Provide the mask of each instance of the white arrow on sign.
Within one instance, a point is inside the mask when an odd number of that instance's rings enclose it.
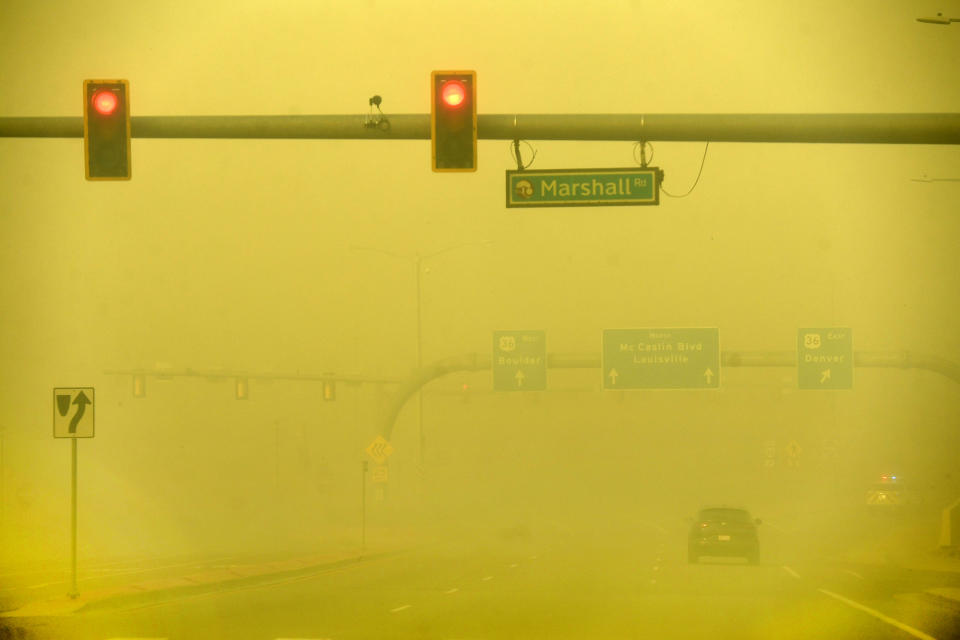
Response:
[[[831,369],[827,369],[823,371],[820,379],[820,383],[822,384],[826,381],[831,379]]]
[[[704,371],[704,375],[706,379],[706,384],[711,384],[712,376],[713,378],[714,374],[710,368],[708,368]]]
[[[616,380],[619,375],[615,368],[610,370],[609,374],[608,374],[611,380],[611,384],[614,385],[616,384]]]
[[[517,382],[517,387],[522,387],[525,376],[521,370],[518,370],[515,375],[515,378]]]

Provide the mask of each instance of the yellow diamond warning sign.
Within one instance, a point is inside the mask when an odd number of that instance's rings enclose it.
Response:
[[[377,463],[382,464],[387,460],[394,450],[391,444],[381,436],[377,436],[365,450],[368,455]]]

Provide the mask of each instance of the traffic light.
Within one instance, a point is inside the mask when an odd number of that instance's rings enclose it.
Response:
[[[83,84],[84,92],[84,148],[85,176],[87,180],[127,180],[131,178],[130,142],[129,84],[127,80],[85,80]]]
[[[238,377],[235,381],[236,400],[245,400],[249,399],[249,387],[248,378]]]
[[[335,379],[325,379],[323,382],[323,389],[322,393],[324,401],[334,401],[336,398],[336,383]]]
[[[141,398],[145,397],[145,375],[141,374],[135,374],[132,380],[132,384],[133,396],[137,398]]]
[[[472,71],[432,71],[431,76],[431,146],[432,170],[436,172],[463,171],[476,171],[477,165],[476,73]]]

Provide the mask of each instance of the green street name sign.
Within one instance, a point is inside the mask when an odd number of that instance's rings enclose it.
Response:
[[[659,205],[660,181],[663,173],[656,167],[637,168],[541,170],[506,171],[506,208],[542,207]]]
[[[848,327],[834,328],[798,328],[798,385],[800,389],[851,389],[853,385],[853,358],[852,329]]]
[[[492,366],[494,391],[537,391],[546,389],[546,348],[545,331],[539,330],[528,331],[493,331],[493,351]]]
[[[604,389],[656,389],[719,388],[720,372],[719,332],[717,328],[648,328],[642,329],[604,330],[602,340],[602,372]]]

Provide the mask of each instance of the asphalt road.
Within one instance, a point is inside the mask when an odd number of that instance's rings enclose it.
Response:
[[[631,544],[612,545],[602,536],[574,536],[546,541],[490,538],[477,544],[444,544],[366,561],[313,576],[124,609],[93,611],[66,617],[28,620],[37,638],[64,640],[96,640],[138,638],[257,640],[331,638],[739,638],[936,638],[943,640],[960,637],[960,612],[919,593],[933,581],[960,580],[889,569],[859,570],[796,557],[775,548],[765,551],[760,567],[729,559],[688,565],[683,541],[657,527],[633,534]]]

